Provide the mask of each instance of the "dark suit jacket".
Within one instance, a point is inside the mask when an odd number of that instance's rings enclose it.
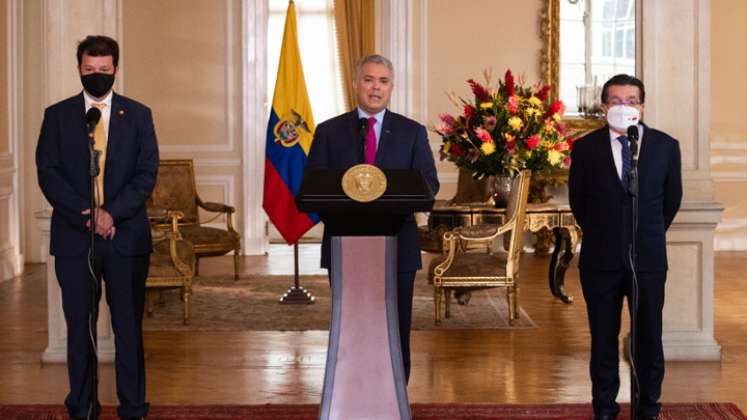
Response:
[[[85,256],[90,244],[89,230],[84,226],[88,216],[80,215],[83,210],[90,207],[89,153],[86,130],[84,97],[82,93],[48,107],[45,112],[36,152],[36,159],[39,184],[43,193],[53,208],[50,253],[57,256]],[[104,208],[112,215],[117,230],[112,245],[121,254],[127,256],[150,254],[151,250],[151,232],[145,209],[145,203],[155,184],[159,159],[157,143],[150,109],[135,101],[114,93],[112,100],[104,180]]]
[[[574,215],[583,232],[582,246],[579,267],[588,270],[615,270],[628,267],[628,247],[632,240],[631,199],[617,175],[610,143],[609,128],[606,126],[591,133],[574,143],[573,147],[569,181],[569,200]],[[663,132],[644,126],[641,150],[638,162],[639,174],[639,216],[637,242],[638,271],[667,271],[666,240],[665,233],[671,224],[679,208],[682,197],[681,164],[679,145],[677,141]]]
[[[419,169],[434,195],[438,192],[439,187],[433,155],[429,145],[425,127],[410,119],[387,110],[384,116],[375,163],[380,169]],[[326,121],[317,126],[307,164],[307,169],[347,169],[361,162],[361,141],[359,133],[359,121],[357,109]],[[406,221],[398,233],[398,271],[415,271],[422,268],[416,223],[413,214]],[[325,232],[322,247],[322,268],[330,268],[330,236]]]

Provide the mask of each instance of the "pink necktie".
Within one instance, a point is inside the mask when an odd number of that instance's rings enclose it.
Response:
[[[377,120],[373,117],[369,118],[367,137],[366,140],[365,151],[365,155],[366,163],[372,165],[374,164],[376,155],[376,136],[374,127]]]

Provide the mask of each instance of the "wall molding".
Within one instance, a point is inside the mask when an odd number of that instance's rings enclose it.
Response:
[[[210,175],[196,175],[195,180],[198,191],[200,186],[221,186],[223,189],[223,197],[222,201],[227,204],[232,206],[236,206],[235,191],[236,177],[232,175],[212,174]]]
[[[711,142],[710,144],[711,150],[742,150],[747,151],[747,139],[740,139],[733,142]]]
[[[192,154],[196,152],[236,152],[236,138],[235,115],[237,111],[235,94],[236,90],[235,82],[237,65],[236,58],[234,51],[236,47],[235,27],[234,23],[236,14],[236,8],[233,0],[224,0],[225,20],[224,36],[226,61],[225,59],[225,91],[226,89],[225,102],[226,109],[225,118],[225,123],[227,142],[220,144],[198,144],[194,145],[182,144],[171,144],[158,146],[161,151],[167,153],[188,153]],[[244,42],[242,37],[240,43]]]
[[[242,215],[243,219],[242,234],[242,253],[250,255],[258,255],[266,252],[268,244],[265,228],[266,217],[260,200],[263,194],[266,128],[268,122],[267,107],[267,31],[268,5],[266,0],[242,0],[242,17],[241,21],[242,45],[241,63],[242,75],[241,91],[242,97],[242,117],[241,121],[242,155],[243,200]]]
[[[724,218],[717,226],[715,230],[714,241],[714,249],[717,251],[743,251],[747,250],[747,218]],[[744,179],[747,181],[747,177]]]
[[[21,183],[19,172],[22,164],[20,158],[22,127],[22,73],[23,54],[22,31],[22,2],[18,0],[11,0],[5,3],[6,7],[7,21],[5,26],[8,45],[5,53],[7,61],[7,79],[0,83],[5,83],[8,89],[7,104],[9,153],[3,155],[0,169],[0,173],[10,176],[10,192],[7,196],[8,202],[8,229],[9,237],[1,239],[8,241],[9,246],[4,252],[4,259],[10,261],[11,275],[20,275],[23,269],[23,256],[21,248],[21,228],[22,214],[21,210],[22,198]],[[3,273],[4,278],[8,273]]]
[[[229,167],[242,167],[242,159],[193,159],[193,163],[195,167],[220,167],[224,168]]]

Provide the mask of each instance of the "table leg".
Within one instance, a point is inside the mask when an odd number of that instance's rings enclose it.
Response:
[[[564,286],[564,276],[567,268],[575,254],[575,247],[578,239],[578,235],[575,227],[557,227],[553,229],[556,245],[551,258],[549,270],[549,281],[552,294],[560,299],[565,303],[569,304],[573,302],[573,296],[567,295]]]

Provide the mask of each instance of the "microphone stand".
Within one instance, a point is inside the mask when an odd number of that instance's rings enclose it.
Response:
[[[88,255],[88,260],[89,272],[91,275],[91,297],[89,317],[89,332],[92,348],[92,355],[91,366],[89,366],[89,372],[91,384],[91,399],[87,419],[92,420],[99,420],[98,397],[98,365],[97,342],[97,326],[99,295],[99,284],[96,270],[95,249],[95,232],[97,207],[96,204],[96,178],[100,173],[99,160],[101,151],[95,149],[94,132],[93,127],[89,123],[88,130],[88,137],[90,161],[89,163],[90,183],[90,211],[89,215],[90,231],[90,247]]]
[[[359,135],[361,143],[360,151],[360,155],[359,159],[360,163],[366,163],[366,150],[365,152],[368,129],[368,123],[369,125],[368,119],[364,118],[359,118]]]
[[[632,238],[629,250],[629,261],[631,266],[632,274],[631,294],[629,299],[630,307],[630,317],[631,321],[630,330],[630,349],[631,381],[631,409],[630,420],[638,420],[638,409],[640,397],[639,393],[640,389],[639,380],[636,367],[637,357],[637,321],[639,298],[639,294],[637,274],[637,249],[636,249],[638,221],[639,216],[638,211],[639,188],[638,181],[638,151],[637,138],[630,137],[630,141],[632,154],[631,163],[631,168],[628,180],[628,191],[631,197],[632,203],[632,228],[633,226]]]

